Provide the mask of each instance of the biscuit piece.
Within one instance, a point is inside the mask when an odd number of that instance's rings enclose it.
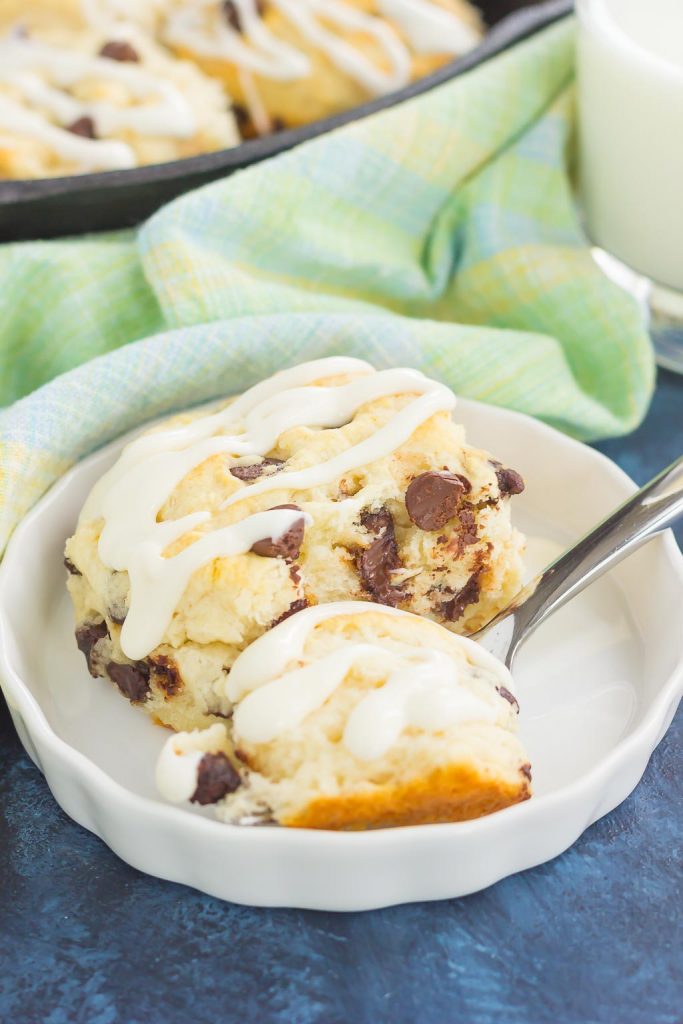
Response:
[[[235,706],[231,724],[169,738],[159,761],[157,777],[161,794],[175,803],[214,792],[217,817],[232,823],[273,822],[288,826],[327,829],[356,829],[456,821],[479,817],[530,797],[530,765],[516,733],[518,706],[512,692],[512,681],[505,667],[475,643],[456,636],[432,622],[378,606],[344,603],[310,608],[260,637],[236,662],[227,686]]]
[[[476,46],[483,32],[477,11],[464,0],[227,0],[203,5],[201,10],[190,0],[172,6],[161,30],[162,39],[183,56],[192,58],[208,73],[224,81],[231,96],[243,109],[245,131],[263,134],[273,130],[301,125],[354,107],[371,98],[399,89]]]
[[[170,54],[136,26],[118,26],[110,32],[80,24],[73,9],[58,10],[43,0],[13,24],[13,29],[2,38],[6,10],[0,2],[0,177],[20,179],[55,176],[120,169],[172,160],[236,145],[240,140],[233,113],[221,84],[208,78],[199,68]]]
[[[476,46],[483,35],[479,13],[465,0],[215,0],[199,4],[194,0],[38,0],[28,5],[17,0],[0,0],[0,178],[33,178],[122,169],[177,159],[236,145],[240,139],[302,125],[354,107],[371,98],[395,91]]]
[[[520,476],[465,442],[464,431],[451,417],[456,397],[444,386],[409,368],[377,371],[361,360],[333,357],[283,370],[230,403],[177,416],[130,443],[110,472],[96,486],[66,547],[69,589],[75,605],[79,643],[93,675],[110,677],[123,693],[166,724],[181,731],[201,727],[232,713],[226,686],[231,665],[242,650],[277,623],[311,605],[344,600],[370,601],[418,613],[462,634],[474,632],[508,604],[521,585],[523,539],[510,523],[510,497],[523,487]]]

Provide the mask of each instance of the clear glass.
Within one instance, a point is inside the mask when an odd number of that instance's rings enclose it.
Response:
[[[602,265],[619,283],[633,291],[646,303],[651,315],[651,330],[661,364],[683,373],[683,0],[577,0],[578,36],[579,166],[580,194],[589,236],[605,255],[597,254]]]

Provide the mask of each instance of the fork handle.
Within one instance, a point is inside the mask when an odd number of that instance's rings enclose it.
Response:
[[[683,512],[683,455],[619,507],[523,588],[511,604],[474,636],[509,667],[520,644],[552,614],[652,536],[672,525]]]

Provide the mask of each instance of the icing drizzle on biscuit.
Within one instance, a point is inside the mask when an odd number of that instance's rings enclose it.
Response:
[[[0,95],[0,127],[43,143],[64,160],[75,163],[84,171],[124,169],[137,163],[133,148],[124,142],[106,137],[126,130],[145,137],[190,138],[197,130],[195,114],[180,90],[172,83],[145,67],[69,50],[57,49],[16,35],[0,40],[0,83],[6,83],[21,99]],[[106,82],[122,87],[135,102],[127,107],[104,101],[77,99],[71,89],[88,80]],[[65,126],[83,117],[92,119],[101,138],[92,139],[77,136]]]
[[[495,721],[500,713],[500,698],[494,691],[501,686],[514,693],[512,678],[504,665],[472,640],[448,634],[452,655],[439,648],[406,644],[390,640],[348,641],[332,652],[318,659],[305,656],[306,643],[317,626],[333,618],[371,613],[416,620],[424,626],[424,621],[413,614],[379,605],[341,602],[307,608],[259,637],[235,660],[228,678],[228,697],[237,704],[232,718],[236,742],[268,743],[301,724],[308,715],[323,706],[356,665],[375,667],[385,681],[358,701],[344,726],[343,742],[353,755],[364,761],[384,756],[408,726],[435,733],[464,721]],[[490,699],[462,684],[467,676],[475,675],[490,681]],[[442,631],[442,627],[430,623],[428,629]],[[457,658],[454,647],[460,647],[461,657]]]
[[[478,32],[455,14],[430,0],[378,0],[380,18],[339,0],[268,0],[269,4],[290,22],[305,40],[371,95],[382,95],[407,85],[411,75],[411,53],[460,55],[479,43]],[[311,71],[311,60],[302,50],[278,37],[267,25],[254,0],[232,0],[239,20],[240,30],[228,24],[215,0],[183,4],[169,15],[163,30],[164,37],[169,44],[185,48],[199,56],[231,62],[244,70],[275,80],[289,81],[305,78]],[[342,34],[360,33],[372,39],[382,54],[382,66],[369,58]],[[392,19],[399,29],[399,34],[385,18]]]
[[[197,787],[199,765],[206,754],[225,752],[225,727],[218,722],[204,730],[174,735],[170,737],[163,747],[156,766],[156,781],[162,796],[170,802],[181,802],[190,800]]]
[[[374,97],[406,86],[411,78],[412,54],[434,54],[459,56],[476,47],[481,34],[467,20],[433,0],[377,0],[377,14],[372,14],[342,0],[268,0],[268,5],[289,22],[309,46],[323,54],[325,58]],[[86,19],[100,30],[132,20],[160,33],[163,42],[200,57],[236,65],[244,99],[256,131],[263,135],[272,129],[252,75],[279,81],[298,81],[311,74],[311,59],[299,46],[283,39],[269,27],[265,9],[255,0],[230,0],[236,22],[226,19],[221,0],[183,0],[165,11],[162,0],[147,0],[135,6],[131,0],[80,0]],[[371,39],[380,56],[372,60],[352,39],[359,35]]]
[[[121,633],[121,649],[133,661],[144,657],[160,643],[193,573],[215,559],[245,553],[261,538],[281,539],[303,516],[299,509],[277,508],[254,513],[236,522],[211,530],[209,510],[199,510],[176,520],[158,521],[159,512],[180,482],[206,459],[222,453],[230,466],[242,459],[267,456],[283,432],[297,426],[332,428],[344,426],[362,405],[380,398],[396,395],[414,396],[373,434],[327,461],[296,471],[283,470],[238,490],[223,503],[223,509],[273,489],[296,491],[332,483],[343,473],[389,455],[436,412],[453,410],[456,399],[447,387],[410,368],[376,371],[364,361],[343,357],[330,357],[286,369],[253,387],[220,411],[199,416],[184,424],[155,430],[130,442],[112,469],[95,485],[81,513],[81,522],[103,519],[97,548],[102,562],[112,570],[128,572],[130,583],[129,609]],[[167,555],[167,548],[182,538],[188,541],[177,554]],[[341,376],[352,379],[345,383],[324,385],[314,383]]]

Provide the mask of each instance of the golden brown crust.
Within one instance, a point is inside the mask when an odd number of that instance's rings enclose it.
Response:
[[[477,818],[526,800],[532,795],[530,783],[521,767],[517,781],[509,781],[480,772],[467,763],[436,768],[431,774],[397,785],[389,785],[347,795],[322,797],[312,801],[291,817],[279,822],[289,827],[338,830],[360,830],[399,826],[455,822]]]

